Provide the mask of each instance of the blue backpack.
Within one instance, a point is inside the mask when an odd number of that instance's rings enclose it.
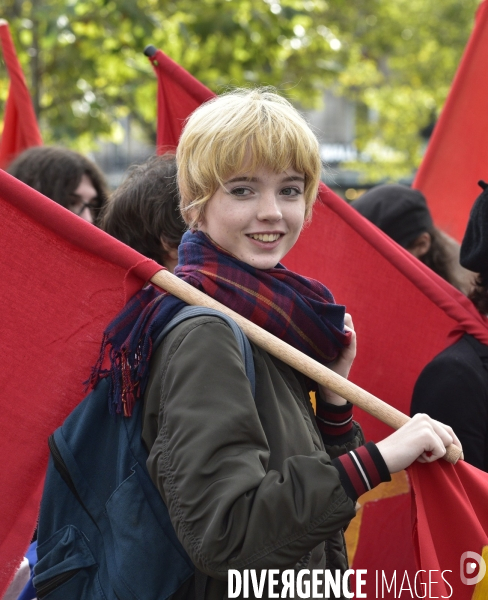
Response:
[[[198,573],[174,532],[166,507],[146,468],[147,452],[141,438],[143,402],[136,402],[131,418],[110,414],[107,400],[109,382],[106,378],[81,402],[49,439],[50,457],[41,505],[38,532],[38,561],[35,567],[34,583],[39,600],[163,600],[175,594],[186,596],[182,591],[191,585],[193,575]],[[208,315],[218,316],[231,326],[240,347],[253,394],[255,386],[252,352],[248,339],[234,321],[222,313],[211,309],[187,306],[167,325],[156,341],[155,346],[181,321],[195,316]]]

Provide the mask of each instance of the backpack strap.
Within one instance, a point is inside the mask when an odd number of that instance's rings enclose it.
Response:
[[[252,351],[249,340],[242,330],[232,318],[217,310],[204,307],[187,305],[178,312],[164,328],[155,340],[154,349],[156,349],[166,335],[180,323],[190,318],[201,316],[215,316],[226,322],[230,327],[235,336],[237,342],[243,358],[246,374],[250,382],[253,399],[255,396],[255,371]],[[195,600],[204,600],[206,593],[206,588],[209,577],[195,567],[194,577],[195,595]]]
[[[214,309],[198,306],[193,306],[187,305],[178,312],[173,318],[164,328],[157,338],[154,344],[154,349],[160,344],[165,336],[181,322],[190,318],[201,316],[215,316],[223,320],[229,325],[235,336],[241,352],[247,376],[250,382],[253,397],[255,397],[255,372],[251,346],[247,337],[237,323],[230,317],[221,312]]]

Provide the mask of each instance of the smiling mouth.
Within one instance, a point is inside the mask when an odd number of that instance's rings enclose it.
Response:
[[[276,233],[274,234],[249,234],[249,237],[258,241],[264,242],[268,242],[268,243],[277,241],[281,236],[283,234]]]

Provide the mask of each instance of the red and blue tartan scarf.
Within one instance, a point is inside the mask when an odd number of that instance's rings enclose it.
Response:
[[[179,248],[179,263],[175,271],[175,275],[324,365],[336,359],[342,348],[350,344],[351,334],[344,332],[344,306],[336,305],[330,291],[318,281],[304,277],[287,269],[281,263],[272,269],[261,270],[241,261],[217,245],[204,233],[187,231],[184,235]],[[129,416],[135,401],[143,396],[147,383],[153,343],[165,326],[185,304],[175,297],[148,286],[133,297],[105,331],[99,359],[93,370],[89,383],[94,386],[102,377],[111,376],[109,399],[111,411]],[[108,350],[111,366],[110,370],[102,370],[102,364]]]

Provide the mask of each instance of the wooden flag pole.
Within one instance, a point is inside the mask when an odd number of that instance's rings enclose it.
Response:
[[[151,279],[154,284],[191,305],[203,306],[221,311],[235,320],[249,339],[269,353],[310,378],[331,390],[394,429],[398,429],[410,420],[408,416],[380,399],[339,375],[267,331],[185,282],[165,269],[156,273]],[[460,457],[461,451],[451,443],[444,457],[448,462],[455,464]]]

